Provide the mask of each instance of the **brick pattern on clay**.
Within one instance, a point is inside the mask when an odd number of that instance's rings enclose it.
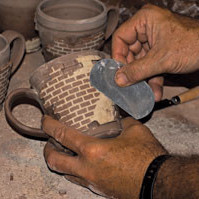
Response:
[[[72,126],[82,131],[87,130],[90,122],[94,120],[98,120],[95,116],[98,111],[101,118],[105,120],[101,122],[103,123],[113,121],[115,116],[115,110],[111,101],[101,93],[91,86],[89,78],[91,68],[93,64],[91,60],[98,60],[101,58],[96,55],[87,55],[82,58],[81,57],[74,59],[71,63],[71,59],[67,64],[67,58],[65,63],[59,63],[55,64],[50,67],[49,81],[43,84],[42,88],[40,92],[40,97],[44,103],[44,108],[47,110],[52,109],[54,115],[59,116],[59,120],[67,125]]]
[[[54,57],[58,57],[62,55],[69,54],[75,52],[90,50],[95,49],[97,50],[98,49],[102,46],[104,38],[104,32],[99,32],[96,34],[85,37],[79,38],[77,39],[79,40],[75,41],[69,41],[70,39],[57,39],[55,38],[53,42],[53,43],[47,45],[46,47],[46,51]]]
[[[11,65],[9,62],[8,64],[2,67],[0,67],[0,105],[2,104],[6,96],[9,83],[9,79],[11,71]]]

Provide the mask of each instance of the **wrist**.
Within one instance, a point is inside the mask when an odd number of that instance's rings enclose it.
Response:
[[[136,173],[136,185],[132,186],[134,187],[133,194],[134,197],[131,198],[139,198],[140,194],[140,192],[142,188],[143,181],[148,168],[149,168],[149,166],[152,162],[154,160],[158,157],[161,156],[168,155],[167,151],[165,149],[161,148],[160,147],[158,151],[157,148],[150,146],[151,150],[152,148],[154,152],[149,155],[149,154],[144,158],[143,156],[142,160],[135,168],[135,163],[134,165],[134,169],[138,171],[140,171]]]
[[[169,155],[161,155],[157,157],[150,163],[150,164],[147,170],[146,171],[142,184],[142,185],[139,198],[142,199],[153,199],[153,191],[156,179],[159,171],[162,165],[168,159],[172,157]]]
[[[171,157],[162,165],[158,173],[154,186],[153,195],[153,199],[166,199],[187,198],[191,199],[194,198],[199,198],[199,193],[198,189],[199,183],[199,171],[198,173],[199,167],[199,157],[192,158],[182,157]]]

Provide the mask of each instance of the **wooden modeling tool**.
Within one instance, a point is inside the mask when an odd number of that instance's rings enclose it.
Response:
[[[199,98],[199,86],[195,87],[184,92],[179,94],[180,95],[175,96],[170,99],[166,99],[156,103],[154,109],[155,110],[163,109],[164,108],[174,105],[182,104],[196,99]]]

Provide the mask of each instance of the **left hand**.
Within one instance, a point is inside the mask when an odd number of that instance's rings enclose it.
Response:
[[[139,122],[131,118],[127,118],[122,121],[123,131],[120,136],[114,138],[102,139],[86,135],[70,127],[64,125],[48,116],[45,116],[43,122],[43,130],[61,144],[75,152],[77,156],[71,156],[63,152],[61,152],[53,145],[49,141],[46,145],[44,151],[44,156],[49,167],[52,170],[65,174],[65,178],[72,182],[86,187],[99,194],[110,198],[129,199],[138,199],[142,183],[146,170],[153,159],[160,155],[168,153],[167,152],[150,132],[150,130]]]

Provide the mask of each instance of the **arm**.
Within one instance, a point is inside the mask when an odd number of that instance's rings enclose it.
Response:
[[[155,184],[153,193],[154,199],[181,199],[185,198],[194,199],[199,198],[199,157],[173,157],[169,159],[161,166],[161,167],[158,173],[158,175]]]

